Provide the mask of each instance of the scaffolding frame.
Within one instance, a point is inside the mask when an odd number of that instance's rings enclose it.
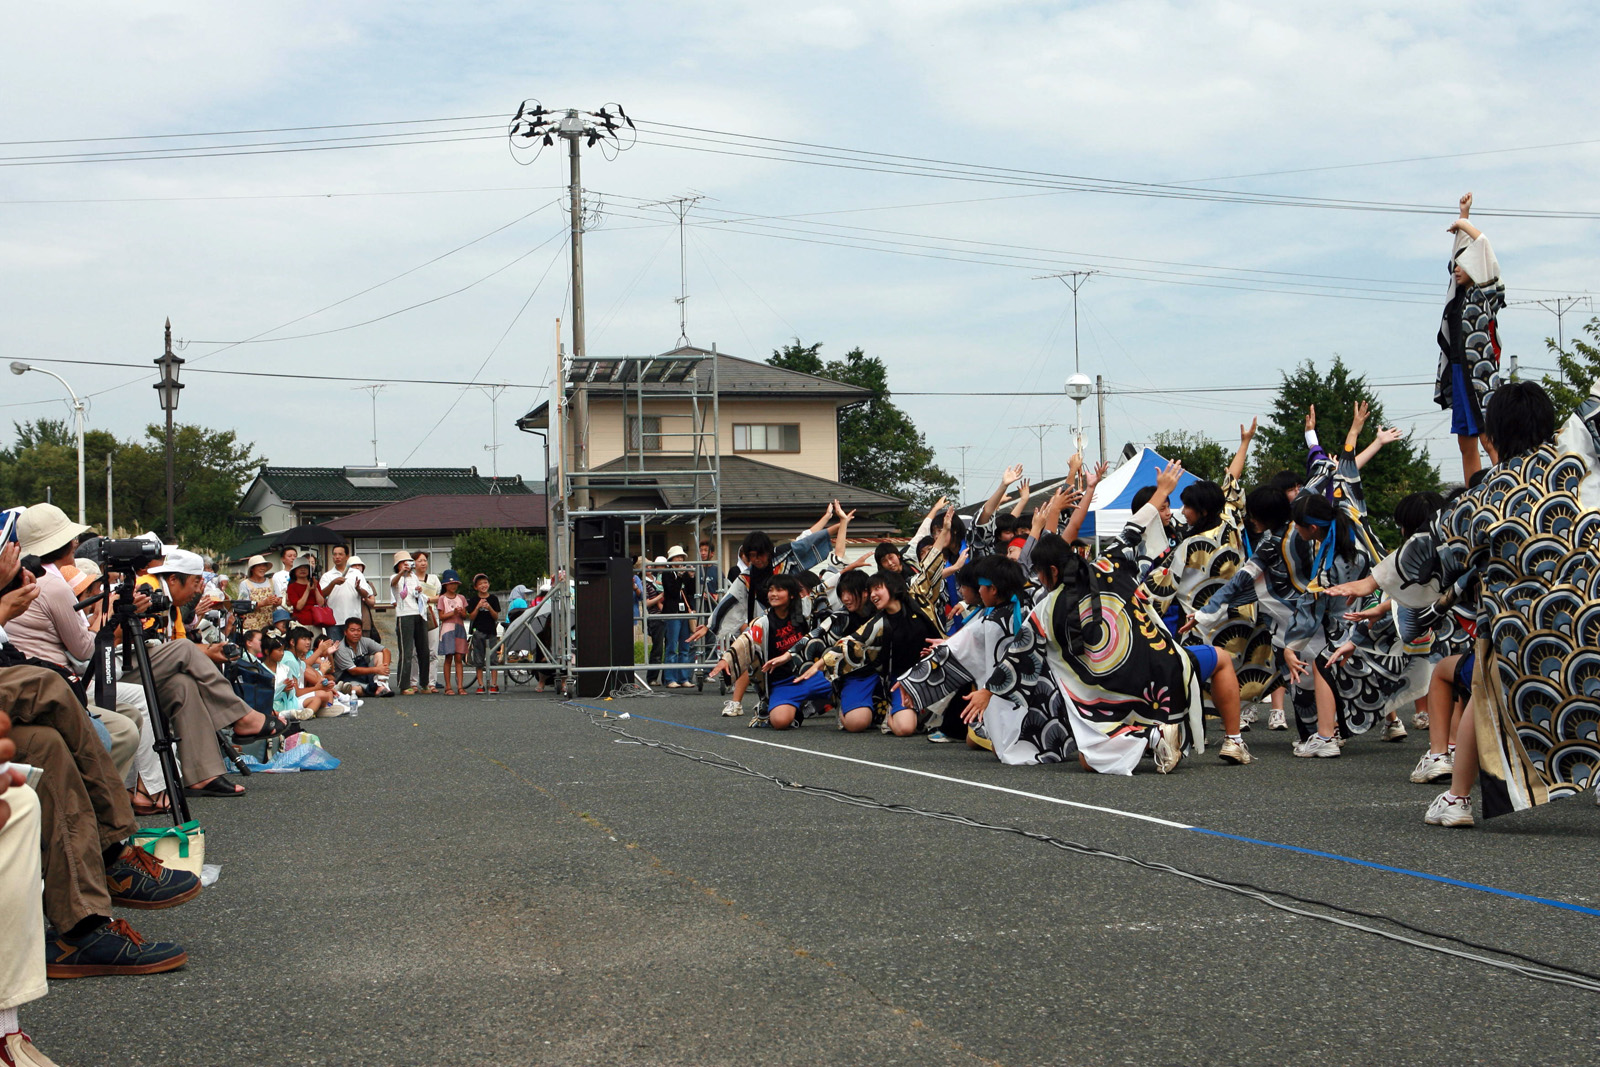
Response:
[[[640,555],[644,555],[650,526],[689,526],[693,529],[691,558],[666,568],[647,563],[645,574],[686,568],[696,575],[697,598],[694,611],[653,613],[642,603],[639,622],[644,633],[648,658],[650,620],[705,621],[711,612],[705,575],[721,565],[722,505],[720,399],[716,345],[709,350],[685,347],[661,355],[571,359],[558,349],[556,381],[561,383],[550,404],[550,429],[555,445],[555,481],[550,517],[552,577],[549,638],[534,637],[536,658],[507,663],[507,641],[529,629],[508,627],[491,648],[491,669],[552,672],[559,692],[573,691],[577,673],[624,672],[646,691],[645,673],[687,670],[700,680],[715,661],[697,658],[686,663],[576,665],[574,633],[573,529],[579,518],[612,517],[623,520],[625,549],[632,550],[634,528]],[[589,425],[578,425],[571,415],[575,400],[595,386],[607,387],[606,398],[621,394],[623,429],[623,454],[604,471],[568,469],[571,455],[587,456],[588,449],[575,447],[574,433],[588,435]],[[694,558],[708,530],[715,549],[711,561]],[[627,506],[643,494],[660,494],[661,506]],[[596,493],[608,494],[621,506],[593,507]],[[670,491],[683,491],[678,507],[670,504]],[[702,364],[710,366],[704,383],[699,374]],[[648,430],[649,418],[657,419],[655,431]],[[685,443],[681,450],[668,443]]]

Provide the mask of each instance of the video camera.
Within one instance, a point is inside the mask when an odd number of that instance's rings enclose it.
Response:
[[[105,571],[132,573],[147,567],[165,554],[165,547],[157,540],[145,538],[113,539],[102,538],[89,538],[79,546],[76,555],[93,560]]]

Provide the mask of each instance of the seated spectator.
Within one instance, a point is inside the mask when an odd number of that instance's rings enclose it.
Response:
[[[389,685],[390,653],[378,641],[365,636],[360,617],[352,616],[346,620],[342,632],[342,639],[331,655],[333,670],[336,683],[356,685],[358,694],[365,697],[385,697],[394,695]]]
[[[41,826],[39,801],[19,770],[11,769],[0,775],[0,1062],[29,1064],[46,1062],[20,1029],[17,1007],[44,996],[47,992],[40,887],[42,873],[40,859]],[[0,711],[0,766],[16,757],[15,745],[9,738],[11,719]]]
[[[343,714],[346,709],[339,706],[344,703],[334,689],[332,678],[324,675],[323,670],[332,670],[328,662],[335,644],[332,640],[313,645],[316,639],[309,629],[297,626],[291,629],[275,668],[274,680],[275,690],[274,710],[289,720],[301,720],[314,717]]]
[[[7,708],[15,759],[41,769],[37,790],[44,890],[43,911],[51,926],[45,937],[46,976],[61,979],[99,975],[156,973],[181,967],[188,957],[176,943],[145,941],[123,921],[110,919],[112,905],[152,909],[177,906],[200,892],[199,878],[187,872],[168,870],[151,855],[128,845],[127,839],[137,827],[128,798],[108,754],[90,727],[88,715],[64,677],[46,667],[0,665],[0,707]],[[31,599],[27,586],[14,585],[21,557],[14,543],[0,550],[1,627],[16,618]],[[16,663],[21,656],[0,631],[0,663]],[[13,913],[9,907],[0,912],[0,930]],[[8,788],[7,801],[18,793]]]
[[[286,588],[285,602],[295,621],[303,626],[319,626],[316,608],[326,608],[326,599],[319,584],[311,580],[312,564],[307,557],[295,563],[291,572],[291,578]]]
[[[284,733],[284,723],[249,707],[235,693],[220,671],[226,660],[222,643],[203,645],[177,637],[178,613],[200,593],[203,584],[201,558],[187,550],[171,549],[162,563],[147,572],[163,582],[174,606],[167,620],[169,640],[149,652],[154,687],[176,735],[187,797],[228,797],[244,795],[244,788],[228,780],[215,731],[232,728],[235,743],[245,744]]]
[[[280,640],[286,640],[288,631],[293,623],[293,615],[285,608],[279,607],[273,610],[268,632]]]

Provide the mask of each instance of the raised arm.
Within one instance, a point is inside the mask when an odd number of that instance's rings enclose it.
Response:
[[[1249,449],[1253,439],[1257,431],[1258,419],[1254,417],[1248,428],[1240,424],[1240,444],[1227,469],[1228,476],[1236,481],[1242,478]]]
[[[1462,195],[1459,201],[1459,217],[1447,227],[1447,232],[1463,235],[1470,240],[1474,240],[1482,236],[1481,231],[1468,221],[1470,211],[1473,201],[1473,195],[1470,191]]]
[[[1374,439],[1363,451],[1356,455],[1355,462],[1358,470],[1362,468],[1386,445],[1399,440],[1403,437],[1403,433],[1398,428],[1390,427],[1385,427],[1379,429]]]
[[[843,563],[847,546],[847,537],[848,525],[855,515],[854,509],[846,513],[836,501],[832,504],[840,518],[836,528],[833,550],[835,557]]]
[[[978,524],[987,523],[999,506],[1009,486],[1022,476],[1023,470],[1021,464],[1014,464],[1005,470],[999,483],[980,511],[977,517]]]
[[[1370,407],[1365,400],[1355,402],[1351,426],[1344,441],[1343,451],[1347,453],[1353,453],[1358,442],[1359,436],[1370,414]]]
[[[1086,476],[1086,486],[1076,505],[1074,511],[1062,536],[1069,544],[1077,539],[1080,529],[1090,510],[1097,486],[1106,473],[1108,465],[1100,462]]]
[[[1028,480],[1024,478],[1021,482],[1019,489],[1019,495],[1010,513],[1013,518],[1022,516],[1030,496],[1030,489]]]

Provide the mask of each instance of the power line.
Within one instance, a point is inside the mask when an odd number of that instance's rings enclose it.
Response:
[[[214,137],[309,131],[447,122],[487,120],[501,117],[494,114],[353,123],[312,125],[306,126],[184,133],[117,135],[82,138],[66,138],[43,140],[25,140],[0,142],[0,147],[9,147],[40,144],[87,143],[135,140],[145,140]]]
[[[448,137],[353,144],[340,144],[219,151],[183,151],[160,155],[134,155],[103,157],[40,160],[5,161],[7,157],[0,157],[0,167],[40,166],[91,163],[156,161],[178,159],[213,158],[374,148],[450,143],[481,140],[498,140],[502,135],[496,133],[470,136]]]
[[[392,372],[379,376],[366,376],[358,374],[327,375],[255,370],[229,370],[217,368],[196,368],[185,365],[183,372],[243,377],[352,383],[380,383],[384,386],[453,386],[472,387],[486,384],[472,380],[408,378],[396,378]],[[113,361],[34,357],[30,355],[29,362],[136,369],[141,368],[141,364]],[[545,388],[545,384],[513,383],[493,383],[498,387],[536,390]],[[152,364],[144,378],[156,373],[158,369]]]
[[[472,194],[510,192],[525,193],[565,188],[561,186],[513,186],[445,189],[399,190],[263,194],[225,194],[209,195],[97,198],[16,199],[0,200],[0,205],[95,204],[279,200],[306,199],[337,199],[375,197]]]

